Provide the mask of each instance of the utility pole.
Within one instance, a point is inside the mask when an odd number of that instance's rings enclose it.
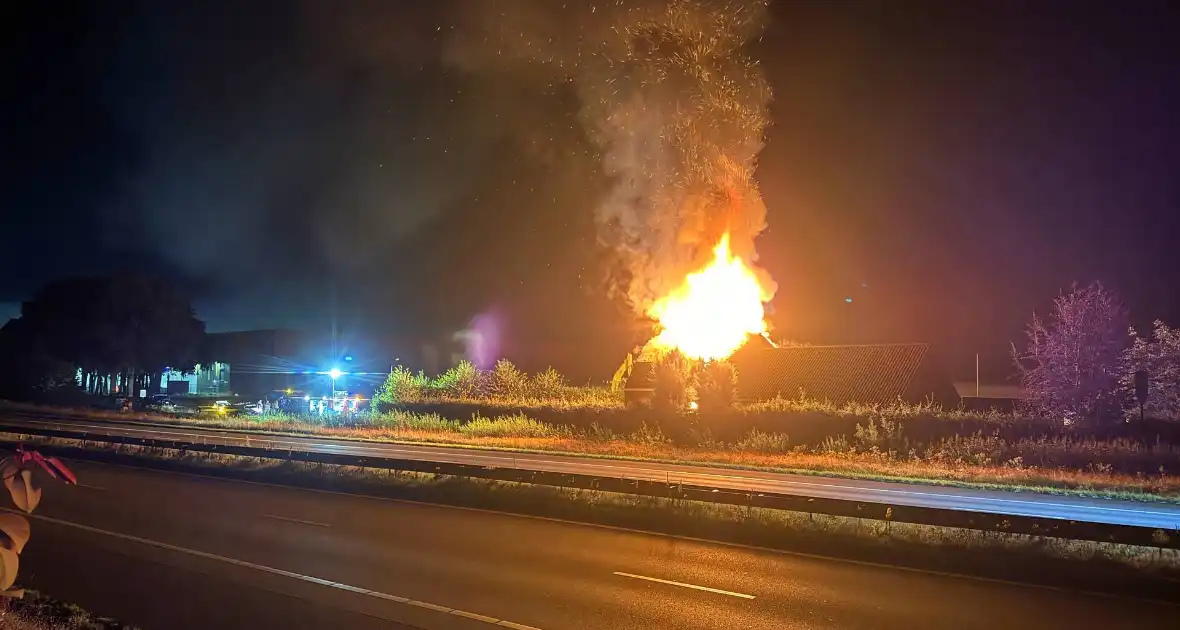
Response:
[[[979,353],[976,353],[975,358],[976,385],[975,390],[975,395],[977,399],[980,397],[980,364]]]
[[[330,281],[330,308],[331,330],[331,359],[334,365],[338,359],[337,336],[337,287],[334,273],[331,274]]]

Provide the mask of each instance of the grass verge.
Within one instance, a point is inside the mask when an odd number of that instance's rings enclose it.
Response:
[[[1060,438],[1026,439],[1011,443],[991,435],[956,436],[941,441],[921,453],[900,451],[892,447],[897,429],[871,421],[850,438],[840,435],[817,447],[792,446],[788,435],[753,431],[737,442],[723,443],[701,434],[687,443],[671,439],[658,427],[644,425],[634,432],[621,434],[593,425],[588,431],[543,423],[521,413],[493,418],[476,416],[464,423],[432,414],[393,412],[332,419],[319,419],[280,415],[256,417],[203,416],[195,418],[85,413],[89,417],[258,432],[272,435],[317,436],[351,440],[438,445],[701,465],[859,479],[1160,502],[1180,503],[1180,476],[1168,471],[1180,470],[1180,451],[1168,445],[1147,446],[1129,441],[1098,442]],[[1085,457],[1085,468],[1062,467],[1060,461]],[[1166,462],[1153,473],[1144,472],[1141,462]]]
[[[845,409],[847,413],[866,415],[863,423],[853,422],[849,434],[837,433],[812,444],[795,444],[790,435],[754,429],[734,440],[718,440],[707,426],[693,425],[668,434],[660,425],[639,423],[633,431],[618,431],[591,421],[585,428],[545,422],[521,412],[493,416],[473,414],[465,421],[442,415],[401,410],[344,417],[312,417],[281,414],[241,417],[212,415],[183,417],[41,407],[5,402],[1,407],[24,412],[63,413],[99,419],[155,422],[286,435],[312,435],[355,440],[445,445],[708,465],[851,478],[1080,495],[1092,497],[1180,503],[1180,449],[1162,441],[1147,443],[1130,439],[1097,439],[1066,435],[1014,438],[985,433],[954,434],[929,442],[915,442],[905,432],[906,423],[861,409]],[[813,414],[832,410],[801,401],[770,401],[794,408],[790,413]],[[910,405],[889,413],[930,415],[924,407]],[[939,412],[947,416],[943,424],[953,424],[953,412]]]
[[[127,626],[108,618],[95,616],[75,605],[59,601],[36,591],[26,590],[23,597],[19,599],[9,599],[0,604],[0,630],[136,630],[131,626]]]
[[[117,445],[83,448],[79,441],[56,439],[32,439],[38,449],[70,458],[397,499],[474,508],[633,529],[836,558],[1047,585],[1116,593],[1179,602],[1175,579],[1180,578],[1180,552],[1141,547],[897,523],[602,492],[357,467],[310,464],[276,459],[244,457]]]

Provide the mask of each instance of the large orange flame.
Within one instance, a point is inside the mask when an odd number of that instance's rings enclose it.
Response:
[[[725,234],[715,248],[713,260],[699,271],[688,275],[680,287],[656,302],[648,314],[659,322],[660,332],[648,345],[658,350],[679,350],[689,358],[707,360],[727,358],[739,349],[750,336],[766,333],[764,304],[769,298],[755,275],[740,259],[733,256],[730,249],[729,235]]]

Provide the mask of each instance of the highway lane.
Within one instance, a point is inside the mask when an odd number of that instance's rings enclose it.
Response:
[[[116,435],[222,445],[256,446],[362,456],[402,458],[433,462],[521,468],[549,472],[570,473],[695,484],[745,491],[787,493],[812,497],[1025,516],[1180,530],[1180,505],[1014,492],[994,491],[730,469],[695,465],[684,465],[547,454],[516,453],[501,451],[418,445],[365,442],[314,437],[292,437],[189,427],[70,419],[37,419],[9,414],[0,419],[0,425],[16,427],[53,427],[99,435]]]
[[[1166,628],[1180,628],[1180,607],[893,569],[531,518],[72,461],[83,487],[49,486],[33,523],[33,538],[23,560],[23,582],[150,629],[223,627],[348,628],[393,627],[530,630],[665,628],[833,629],[902,628]],[[160,625],[173,608],[187,615],[173,624]]]
[[[174,556],[159,559],[133,543],[123,543],[43,521],[34,521],[35,542],[24,550],[19,584],[61,597],[88,610],[132,624],[141,629],[206,630],[217,628],[282,628],[286,630],[418,630],[427,626],[403,623],[318,602],[315,598],[288,594],[284,584],[267,583],[265,577],[218,563]]]

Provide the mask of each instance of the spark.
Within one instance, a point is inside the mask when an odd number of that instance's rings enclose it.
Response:
[[[690,278],[715,264],[718,246],[725,245],[726,259],[738,263],[757,289],[743,293],[754,300],[741,308],[758,313],[758,324],[741,325],[759,334],[763,307],[776,291],[774,283],[756,265],[755,239],[765,227],[765,206],[753,173],[763,144],[772,92],[757,61],[748,54],[748,44],[762,36],[769,0],[644,0],[556,3],[551,0],[471,0],[472,13],[484,16],[483,44],[470,63],[548,68],[553,74],[546,81],[570,84],[581,104],[578,119],[601,154],[604,171],[615,183],[595,211],[599,242],[614,251],[626,273],[615,275],[617,286],[636,311],[656,318],[670,340],[668,300],[690,284]]]

